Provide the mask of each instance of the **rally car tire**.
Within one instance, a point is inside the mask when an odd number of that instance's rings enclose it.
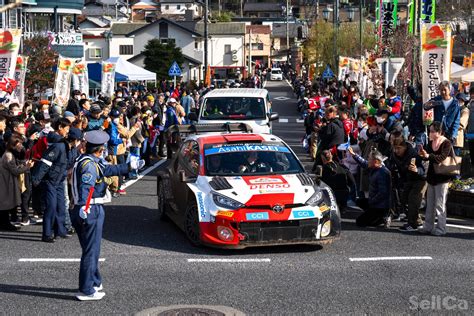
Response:
[[[185,214],[184,227],[185,233],[192,245],[198,247],[202,245],[200,234],[199,222],[198,215],[198,209],[197,205],[194,200],[187,208]]]
[[[158,220],[166,220],[167,218],[166,212],[168,208],[168,206],[166,202],[164,185],[162,180],[159,180],[158,183],[157,193],[158,197],[157,216]]]

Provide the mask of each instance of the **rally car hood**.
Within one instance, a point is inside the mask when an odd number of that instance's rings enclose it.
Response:
[[[196,183],[201,190],[205,192],[209,192],[213,191],[230,198],[247,206],[270,205],[280,204],[281,205],[302,205],[314,194],[315,190],[312,182],[307,175],[301,174],[290,174],[288,175],[270,175],[248,176],[220,177],[200,177]]]

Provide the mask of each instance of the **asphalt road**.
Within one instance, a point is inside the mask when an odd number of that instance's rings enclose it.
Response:
[[[400,233],[395,227],[388,229],[359,229],[354,224],[355,213],[350,213],[343,221],[343,232],[340,240],[324,248],[308,246],[258,248],[235,251],[227,251],[192,247],[173,223],[157,221],[154,214],[157,203],[155,178],[153,171],[127,189],[128,195],[114,200],[113,204],[107,206],[101,257],[101,268],[106,296],[101,302],[78,302],[74,298],[78,283],[79,262],[31,262],[26,260],[42,258],[79,259],[81,254],[77,236],[51,244],[41,243],[41,226],[28,226],[17,232],[0,232],[0,314],[44,315],[57,314],[69,315],[80,314],[133,314],[150,308],[175,305],[227,306],[248,314],[276,314],[280,315],[321,314],[444,314],[453,313],[474,315],[474,242],[474,223],[461,220],[450,220],[452,224],[465,225],[462,229],[449,227],[447,236],[439,237]],[[280,114],[280,121],[274,125],[274,132],[292,145],[303,161],[309,161],[300,144],[303,133],[302,123],[297,121],[296,103],[289,87],[285,82],[269,82],[266,87],[270,91],[274,110]],[[250,259],[254,262],[190,262],[189,259]]]

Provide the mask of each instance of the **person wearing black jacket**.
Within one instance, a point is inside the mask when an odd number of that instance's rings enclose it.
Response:
[[[4,132],[5,134],[7,120],[6,117],[2,116],[0,116],[0,157],[3,156],[4,153],[6,149],[6,143],[4,139]]]
[[[321,164],[321,159],[320,154],[325,150],[330,150],[339,145],[345,143],[345,136],[343,124],[337,117],[337,108],[333,106],[330,106],[325,109],[325,116],[326,122],[319,131],[319,136],[320,142],[318,148],[318,153],[315,164]]]
[[[69,145],[67,139],[71,123],[66,118],[61,118],[54,122],[54,132],[50,132],[47,137],[48,147],[41,159],[39,168],[37,168],[32,176],[32,182],[36,187],[41,182],[44,187],[46,206],[43,219],[43,233],[42,240],[45,242],[54,242],[54,237],[58,237],[66,238],[70,236],[67,233],[65,225],[65,192],[63,183],[67,175],[67,171],[69,168]]]
[[[79,90],[75,90],[72,92],[72,96],[71,98],[68,102],[66,109],[66,111],[68,111],[72,113],[76,116],[78,116],[81,110],[81,108],[79,104],[79,102],[81,99],[81,93]]]
[[[419,211],[422,200],[427,188],[426,175],[427,169],[427,165],[420,157],[415,149],[410,143],[406,142],[401,133],[396,133],[391,135],[391,140],[393,151],[388,163],[389,168],[392,173],[392,177],[397,180],[394,183],[394,187],[400,191],[400,201],[403,209],[406,209],[408,223],[399,229],[408,232],[417,230],[417,228],[423,224]]]

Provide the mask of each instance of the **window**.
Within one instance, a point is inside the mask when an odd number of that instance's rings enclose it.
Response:
[[[119,54],[122,55],[133,55],[133,45],[120,45],[119,48]]]
[[[89,58],[94,59],[101,59],[102,57],[102,48],[89,48]]]
[[[165,5],[165,10],[168,11],[169,9],[169,5]]]
[[[199,50],[199,41],[197,40],[195,40],[195,49],[198,50]]]
[[[252,50],[263,50],[263,43],[252,43]]]
[[[199,173],[200,157],[199,150],[199,146],[197,142],[193,141],[188,141],[183,144],[180,150],[180,160],[182,165],[185,170],[194,175],[196,175]]]
[[[177,5],[177,10],[180,10],[181,9],[181,5]]]
[[[159,26],[159,37],[162,38],[168,38],[168,24],[166,23],[160,23]]]
[[[162,38],[161,40],[160,38],[160,43],[164,44],[175,43],[175,39],[166,38]]]
[[[9,10],[7,14],[8,14],[9,18],[8,24],[8,28],[19,28],[18,21],[18,13],[17,9],[12,9],[10,10]]]
[[[225,54],[231,54],[231,45],[226,45],[224,46]]]

